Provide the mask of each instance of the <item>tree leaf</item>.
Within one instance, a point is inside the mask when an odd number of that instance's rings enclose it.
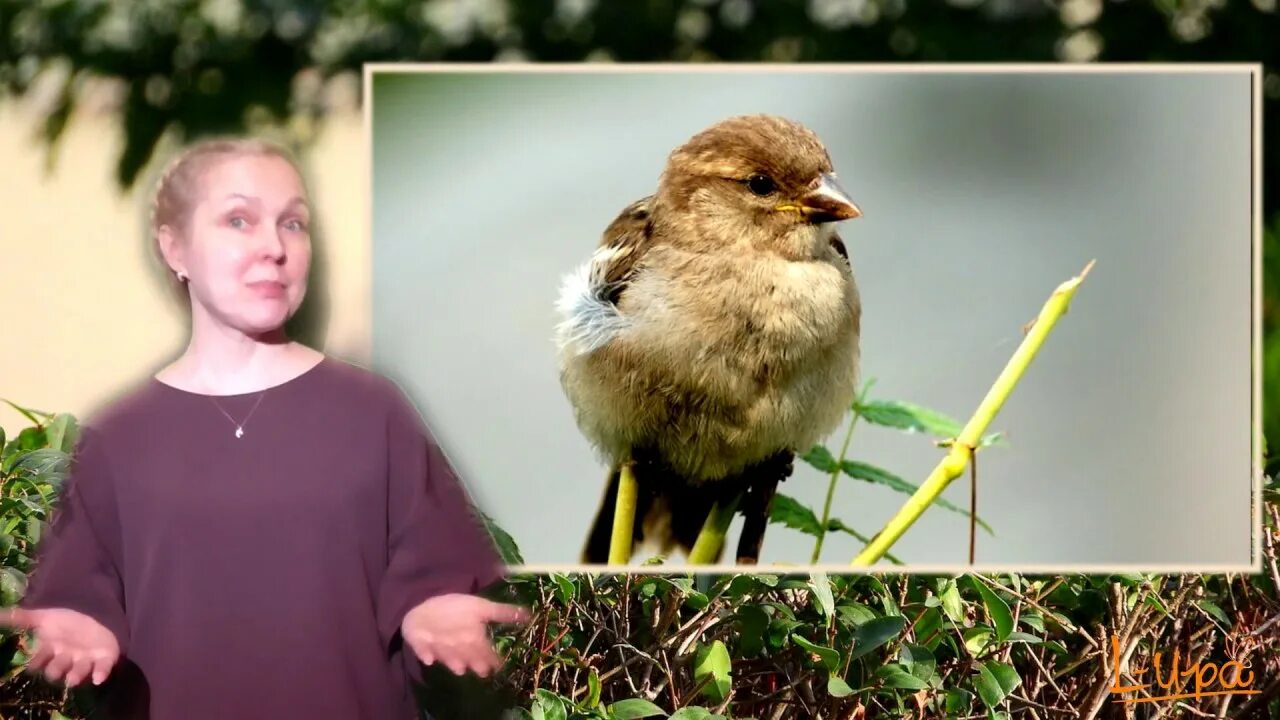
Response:
[[[836,463],[835,459],[831,453],[826,447],[819,445],[815,445],[808,451],[801,456],[802,460],[821,472],[829,474],[836,469]]]
[[[502,528],[487,514],[480,512],[481,517],[488,531],[494,542],[504,564],[509,565],[523,565],[524,561],[517,545],[512,536]]]
[[[923,680],[913,675],[900,665],[896,663],[889,663],[877,669],[875,676],[881,680],[884,688],[919,690],[926,689],[930,686]]]
[[[713,713],[709,710],[703,707],[695,706],[688,706],[680,709],[670,716],[671,720],[726,720],[723,716]]]
[[[838,652],[832,648],[816,644],[795,633],[791,633],[791,637],[794,642],[803,649],[817,656],[822,663],[829,670],[835,670],[839,665],[840,661],[840,657]]]
[[[841,466],[844,473],[852,478],[887,487],[904,494],[913,495],[919,487],[884,469],[862,462],[850,460],[846,460]],[[953,512],[959,513],[967,518],[969,514],[968,509],[963,509],[944,499],[940,498],[935,501],[937,505]],[[994,536],[994,532],[987,523],[979,517],[975,520],[987,533]]]
[[[888,616],[869,621],[858,627],[853,634],[854,645],[850,655],[850,660],[855,660],[869,653],[900,634],[906,623],[906,619],[901,616]]]
[[[934,655],[927,647],[911,644],[904,644],[898,656],[898,662],[911,674],[923,681],[928,681],[933,675],[936,668],[936,660]]]
[[[775,494],[770,509],[770,521],[802,532],[817,537],[820,533],[820,524],[814,512],[791,497],[781,494]]]
[[[966,615],[963,601],[959,592],[956,580],[952,578],[947,580],[941,595],[942,607],[947,617],[957,624],[965,623]]]
[[[736,611],[735,616],[739,629],[738,656],[745,658],[751,658],[757,656],[763,650],[766,633],[770,623],[769,615],[761,606],[753,604],[745,604]]]
[[[594,708],[598,706],[600,702],[601,687],[598,670],[592,667],[588,676],[588,694],[586,700],[586,707],[590,708]]]
[[[994,711],[1016,687],[1020,684],[1021,680],[1016,671],[1009,665],[995,661],[989,661],[979,668],[979,673],[974,679],[975,688],[986,706]]]
[[[716,703],[722,703],[728,695],[731,685],[731,660],[727,649],[722,641],[716,640],[709,646],[702,646],[697,653],[693,670],[695,682],[702,685],[702,693]],[[709,681],[704,682],[704,678],[710,677]]]
[[[828,682],[828,693],[834,697],[842,698],[854,693],[854,690],[849,686],[845,680],[835,675],[830,675]]]
[[[619,701],[609,706],[610,716],[616,720],[637,720],[643,718],[659,716],[666,716],[666,712],[650,701],[639,698],[631,698]]]
[[[982,580],[975,578],[970,578],[972,584],[983,599],[985,607],[995,626],[997,642],[1004,642],[1013,630],[1014,623],[1010,609],[1007,603],[992,590]]]
[[[555,694],[544,689],[537,689],[535,703],[532,713],[536,720],[567,720],[567,714],[563,701]]]
[[[61,413],[56,415],[46,428],[46,434],[49,447],[64,453],[72,453],[78,439],[79,429],[74,417],[69,414]]]
[[[816,571],[809,574],[811,578],[809,584],[814,598],[824,618],[830,620],[834,614],[834,599],[832,593],[830,580],[824,572]]]
[[[869,422],[879,425],[904,430],[910,433],[918,432],[945,439],[954,438],[960,435],[963,429],[963,423],[940,412],[907,402],[887,400],[874,400],[855,404],[854,410]],[[986,446],[1004,442],[1001,434],[995,433],[981,439],[980,446]]]

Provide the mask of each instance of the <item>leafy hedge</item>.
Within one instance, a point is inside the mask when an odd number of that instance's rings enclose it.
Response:
[[[841,576],[756,573],[725,575],[514,575],[498,593],[535,609],[533,621],[519,631],[495,636],[509,663],[495,684],[452,684],[438,670],[427,677],[448,691],[427,700],[436,720],[476,716],[475,692],[499,690],[522,706],[508,716],[552,720],[668,717],[686,720],[761,718],[1183,717],[1200,713],[1216,717],[1280,717],[1280,485],[1269,478],[1264,493],[1264,570],[1260,575],[938,576],[884,574]],[[7,442],[0,430],[0,544],[4,554],[0,585],[5,606],[20,600],[42,525],[50,514],[78,433],[74,417],[23,410],[33,424]],[[1113,695],[1115,647],[1120,651],[1123,685],[1154,682],[1150,673],[1134,675],[1156,663],[1167,678],[1173,649],[1187,662],[1245,673],[1233,677],[1257,693],[1121,706]],[[80,697],[21,672],[27,658],[21,636],[9,634],[0,645],[5,678],[0,688],[0,715],[6,718],[86,718],[90,708]],[[898,418],[881,424],[947,434],[946,420],[935,418],[933,430],[919,425],[925,414],[899,404],[862,402],[860,415]],[[816,512],[793,507],[774,520],[820,532]],[[495,534],[508,563],[521,562],[516,542],[498,529]],[[814,450],[808,460],[844,470],[842,459]],[[1195,675],[1180,677],[1187,693],[1195,689]],[[1171,694],[1156,687],[1147,695]]]

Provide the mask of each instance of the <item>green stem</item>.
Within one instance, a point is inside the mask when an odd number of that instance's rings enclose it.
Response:
[[[633,543],[633,535],[638,491],[632,463],[629,461],[622,464],[619,471],[619,485],[615,508],[609,555],[609,565],[619,564],[624,565],[630,562]]]
[[[836,485],[841,472],[856,424],[860,417],[860,413],[857,408],[864,403],[870,388],[876,382],[874,378],[867,381],[854,404],[853,415],[834,468],[830,476],[820,524],[817,537],[811,559],[811,564],[818,564],[825,537]]]
[[[696,565],[714,564],[720,556],[727,533],[741,499],[741,494],[730,503],[722,508],[718,502],[713,505],[689,555],[688,560],[689,564]]]
[[[1052,294],[1008,363],[951,446],[949,452],[930,474],[918,490],[853,561],[853,566],[866,567],[876,563],[939,496],[952,480],[961,475],[981,441],[981,436],[1005,402],[1061,316],[1065,314],[1076,291],[1094,265],[1092,260],[1079,275],[1059,285]]]

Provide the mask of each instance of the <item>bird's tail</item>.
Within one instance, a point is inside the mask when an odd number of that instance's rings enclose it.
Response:
[[[638,462],[632,467],[638,488],[632,547],[632,556],[670,555],[677,550],[687,556],[691,550],[713,505],[723,492],[720,488],[691,486],[666,468],[654,463]],[[610,472],[603,497],[590,531],[581,560],[587,564],[606,564],[608,559],[620,480],[620,469],[615,467]]]

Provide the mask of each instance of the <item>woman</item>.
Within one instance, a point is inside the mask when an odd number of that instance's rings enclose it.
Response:
[[[180,156],[158,182],[151,225],[161,256],[191,304],[191,338],[184,354],[85,424],[72,470],[21,609],[9,610],[6,623],[34,631],[38,647],[28,666],[68,685],[106,682],[102,704],[111,717],[210,719],[272,717],[376,719],[418,717],[406,673],[418,678],[418,660],[485,675],[498,665],[486,623],[523,621],[525,611],[472,595],[501,577],[502,568],[458,481],[415,410],[393,383],[288,339],[283,328],[305,297],[311,250],[307,194],[298,168],[280,148],[250,139],[199,143]]]

